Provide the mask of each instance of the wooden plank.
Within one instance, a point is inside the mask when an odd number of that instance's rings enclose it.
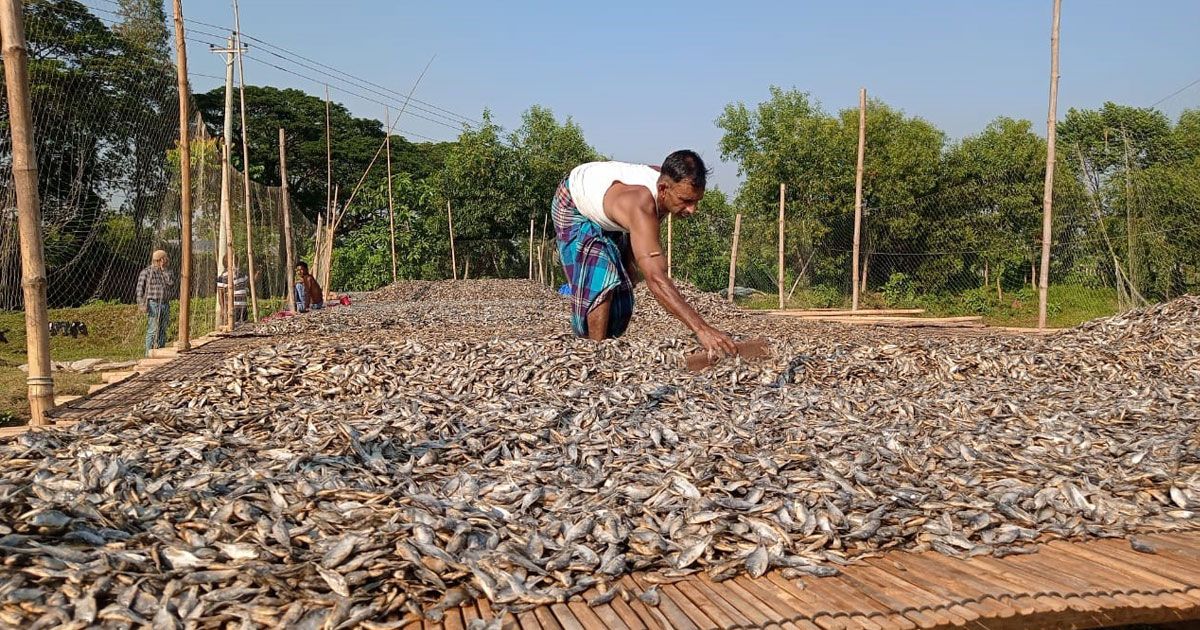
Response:
[[[502,630],[520,630],[520,625],[516,616],[505,611],[498,613],[503,617],[501,624]],[[498,616],[496,612],[491,607],[487,599],[483,598],[476,601],[482,619],[486,620],[490,620]]]
[[[846,616],[839,617],[837,624],[831,623],[834,618],[825,612],[828,607],[821,598],[808,590],[800,580],[791,581],[784,578],[776,570],[768,573],[763,578],[779,587],[778,593],[780,597],[787,600],[815,625],[822,628],[841,627]]]
[[[685,594],[674,584],[661,586],[660,591],[669,596],[672,600],[696,626],[702,630],[712,630],[720,627],[716,622],[709,617]]]
[[[1042,556],[1047,564],[1058,566],[1058,571],[1048,572],[1053,575],[1070,574],[1077,576],[1086,575],[1088,582],[1098,585],[1094,592],[1079,593],[1074,597],[1064,598],[1075,607],[1091,611],[1097,601],[1101,607],[1101,611],[1094,611],[1103,616],[1103,609],[1128,607],[1135,608],[1145,605],[1136,598],[1125,594],[1132,589],[1125,579],[1112,575],[1098,566],[1069,552],[1072,545],[1066,542],[1065,546],[1057,546],[1043,545],[1038,555]]]
[[[1187,558],[1192,562],[1200,564],[1200,532],[1188,532],[1184,533],[1157,533],[1138,536],[1140,538],[1145,538],[1160,548],[1165,547],[1173,553]],[[1161,548],[1159,554],[1163,553]],[[1126,540],[1126,545],[1130,544]]]
[[[549,608],[564,630],[585,630],[584,626],[575,616],[572,611],[566,604],[560,603],[553,603]]]
[[[632,630],[644,630],[648,627],[632,608],[619,595],[608,605],[614,613],[621,619],[624,624]]]
[[[678,628],[682,630],[698,630],[698,626],[681,610],[680,606],[671,599],[660,585],[658,589],[659,597],[659,611],[669,620],[671,627]],[[652,585],[639,578],[637,574],[629,576],[641,587],[645,590],[649,590]]]
[[[846,571],[852,567],[842,567],[841,579],[851,584],[866,597],[894,610],[898,614],[910,620],[920,627],[925,627],[923,621],[927,618],[937,625],[964,625],[966,620],[944,608],[942,604],[952,603],[926,593],[907,583],[891,580],[889,576],[879,577],[874,567],[864,565],[851,572]]]
[[[583,601],[577,600],[567,602],[566,606],[583,627],[594,630],[603,630],[616,627],[607,623],[603,620]],[[623,622],[619,627],[624,627]]]
[[[466,630],[461,607],[453,607],[445,610],[441,625],[444,630]]]
[[[1186,580],[1182,581],[1155,573],[1151,568],[1154,561],[1148,558],[1145,567],[1135,563],[1143,558],[1122,557],[1119,549],[1106,549],[1098,545],[1090,545],[1074,544],[1060,550],[1078,556],[1112,573],[1118,574],[1129,586],[1143,590],[1160,592],[1167,591],[1185,591],[1188,587]],[[1052,544],[1047,546],[1052,548],[1057,545]]]
[[[532,610],[533,614],[540,626],[546,630],[565,630],[557,620],[550,608],[546,606],[539,606]],[[524,623],[521,624],[524,628]]]
[[[952,582],[963,582],[971,584],[976,588],[988,593],[994,598],[1017,611],[1021,615],[1030,615],[1036,610],[1021,596],[1025,589],[990,574],[973,573],[964,566],[962,562],[953,560],[935,552],[926,552],[921,554],[909,556],[905,563],[920,566],[931,574],[936,574]]]
[[[1068,608],[1093,613],[1099,609],[1096,605],[1081,598],[1071,589],[1065,586],[1052,576],[1046,576],[1029,572],[1014,564],[1015,557],[1001,559],[979,556],[964,562],[975,572],[983,577],[998,579],[1011,586],[1019,596],[1014,598],[1013,605],[1026,614],[1053,612],[1064,605]],[[1026,612],[1031,608],[1033,612]]]
[[[890,601],[901,600],[912,602],[917,610],[941,623],[950,623],[954,625],[963,625],[980,617],[967,609],[956,610],[959,598],[953,597],[947,598],[927,591],[906,581],[895,579],[889,574],[869,564],[842,567],[843,578],[857,582],[858,589],[877,601],[885,603],[885,599]]]
[[[1175,573],[1165,575],[1177,581],[1182,581],[1190,586],[1200,586],[1200,563],[1192,562],[1187,557],[1179,558],[1179,553],[1166,546],[1155,554],[1145,554],[1133,550],[1125,540],[1105,539],[1096,543],[1105,552],[1138,564],[1161,575],[1164,575],[1158,568],[1168,568]]]
[[[771,571],[758,580],[747,580],[761,584],[763,589],[772,589],[773,595],[790,606],[796,612],[792,617],[794,623],[803,630],[817,630],[818,626],[811,621],[811,612],[819,608],[815,603],[810,603],[810,598],[804,591],[804,584],[799,580],[788,580],[784,578],[776,571]]]
[[[860,310],[856,311],[841,309],[805,309],[801,310],[791,309],[780,310],[776,309],[765,309],[766,313],[773,316],[803,317],[823,317],[842,316],[861,317],[884,316],[915,315],[925,314],[926,310],[918,308],[910,309],[886,309]]]
[[[738,609],[713,589],[711,583],[696,579],[676,584],[682,590],[686,583],[700,597],[706,598],[712,607],[720,611],[725,619],[731,620],[721,625],[750,626],[753,622]],[[711,618],[717,619],[712,609],[701,607]],[[693,601],[699,605],[693,594],[685,591],[689,597],[693,597]]]
[[[790,621],[802,617],[803,613],[779,595],[779,589],[772,583],[763,578],[755,579],[745,575],[740,575],[730,580],[733,582],[749,595],[754,597],[764,605],[773,610],[778,617]]]
[[[816,597],[822,604],[822,613],[835,618],[855,618],[855,623],[864,627],[875,629],[882,629],[882,625],[872,617],[886,616],[894,613],[881,605],[858,593],[847,583],[835,577],[817,578],[808,581],[806,591]],[[931,627],[932,623],[918,621],[917,625],[923,627]],[[818,625],[823,625],[820,620],[817,620]]]
[[[469,628],[472,621],[483,619],[475,602],[462,605],[460,612],[461,612],[464,624]]]
[[[948,600],[959,597],[963,609],[977,617],[1010,616],[1016,612],[999,602],[971,584],[957,583],[950,587],[927,574],[907,570],[902,563],[890,561],[886,558],[866,558],[866,563],[890,575],[893,579],[901,580],[919,587],[926,591]],[[960,616],[968,616],[960,611]]]
[[[542,625],[536,614],[532,611],[525,611],[517,614],[516,619],[519,625],[522,630],[542,630]]]
[[[651,628],[670,627],[664,615],[655,608],[648,606],[636,596],[644,591],[630,575],[626,575],[621,581],[628,590],[632,596],[629,602],[627,602],[628,606],[640,617],[647,628]]]
[[[758,604],[756,600],[752,598],[748,599],[728,582],[713,582],[707,575],[703,575],[695,581],[705,583],[715,592],[726,601],[735,607],[754,624],[759,625],[779,621],[779,617],[772,612],[769,608],[765,608]]]
[[[756,589],[747,588],[746,583],[754,580],[747,578],[743,580],[733,579],[722,581],[720,584],[736,594],[742,599],[771,619],[773,624],[788,630],[792,630],[794,627],[790,620],[794,615],[787,606],[775,601],[771,597],[762,594]]]

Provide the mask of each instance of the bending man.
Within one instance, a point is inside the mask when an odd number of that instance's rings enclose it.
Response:
[[[668,276],[659,238],[661,220],[668,214],[683,218],[694,214],[704,193],[708,171],[700,157],[694,151],[682,150],[670,154],[660,167],[614,162],[592,162],[575,167],[559,186],[552,204],[557,246],[572,293],[572,328],[577,336],[598,340],[622,335],[627,329],[634,307],[635,263],[652,294],[665,309],[693,330],[702,346],[711,353],[736,354],[736,348],[729,335],[711,326],[690,306]]]

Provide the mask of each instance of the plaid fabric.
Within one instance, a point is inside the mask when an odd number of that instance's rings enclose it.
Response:
[[[170,299],[170,293],[174,282],[170,271],[163,269],[158,269],[152,265],[143,269],[139,274],[136,287],[136,296],[138,304],[144,304],[148,301],[164,302]]]
[[[565,178],[557,189],[552,205],[552,219],[554,223],[558,250],[572,293],[572,329],[577,336],[584,337],[588,334],[587,315],[595,304],[611,293],[611,303],[607,337],[618,337],[626,331],[634,309],[633,284],[624,266],[622,254],[630,247],[628,235],[620,232],[605,232],[597,223],[581,215],[570,194],[568,182]]]

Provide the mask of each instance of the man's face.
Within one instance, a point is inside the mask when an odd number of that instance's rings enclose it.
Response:
[[[297,266],[295,269],[295,273],[297,277],[302,277],[306,275],[306,271],[303,267]]]
[[[165,268],[168,261],[167,257],[163,256],[154,260],[154,265],[160,268]]]
[[[697,205],[704,195],[704,189],[695,187],[692,183],[686,181],[674,182],[665,178],[659,182],[658,206],[660,210],[681,217],[688,217],[696,212]]]

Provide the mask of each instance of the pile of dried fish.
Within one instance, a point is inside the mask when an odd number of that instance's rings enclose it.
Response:
[[[1120,536],[1140,531],[1196,527],[1200,501],[1200,299],[1190,297],[1047,337],[949,338],[727,315],[745,333],[769,333],[774,359],[752,364],[728,361],[697,375],[679,369],[694,339],[646,332],[668,324],[650,321],[623,339],[594,343],[570,337],[563,302],[545,294],[523,304],[508,293],[461,282],[425,292],[437,300],[345,309],[365,319],[392,317],[397,327],[293,337],[236,356],[127,414],[65,431],[28,433],[0,447],[0,623],[15,624],[151,623],[170,628],[187,618],[208,627],[245,621],[271,626],[336,627],[439,612],[473,596],[513,610],[581,595],[595,603],[619,594],[607,585],[629,571],[648,570],[663,580],[702,571],[717,579],[780,568],[787,576],[826,575],[859,556],[888,549],[930,549],[953,555],[1029,553],[1044,539]]]

